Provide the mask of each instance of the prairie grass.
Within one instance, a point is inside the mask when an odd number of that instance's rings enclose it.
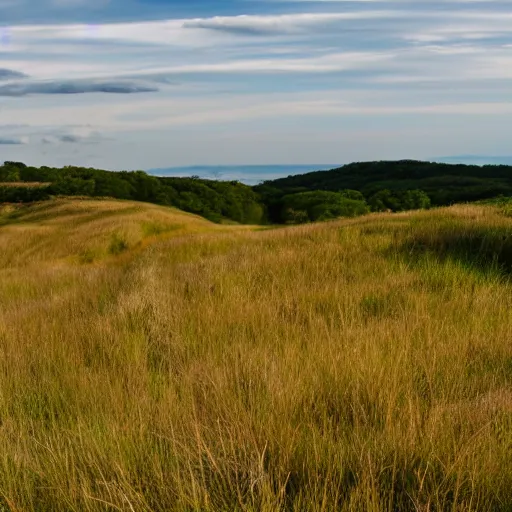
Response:
[[[13,512],[78,511],[205,512],[230,511],[512,511],[512,318],[511,247],[512,219],[494,206],[461,206],[419,213],[372,215],[358,219],[271,230],[217,225],[177,211],[131,202],[60,200],[30,207],[11,208],[0,214],[0,508]],[[112,250],[113,240],[122,241],[122,250]]]
[[[0,182],[0,188],[4,187],[25,188],[42,188],[47,187],[51,185],[51,183],[47,182]]]

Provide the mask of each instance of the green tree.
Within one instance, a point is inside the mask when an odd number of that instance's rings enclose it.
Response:
[[[348,199],[350,199],[360,201],[365,201],[365,197],[364,196],[361,192],[356,190],[345,189],[340,191],[340,195],[341,194]]]
[[[19,182],[21,178],[20,177],[20,166],[25,165],[14,162],[5,162],[4,165],[0,169],[0,182]]]
[[[377,212],[382,212],[392,210],[396,205],[391,190],[385,189],[379,191],[371,196],[368,200],[368,203],[372,211]]]
[[[430,208],[431,204],[430,197],[426,193],[421,190],[407,190],[403,196],[402,203],[403,210],[424,209]]]
[[[314,191],[287,195],[283,199],[283,207],[282,214],[284,222],[290,222],[290,218],[293,218],[295,223],[306,219],[306,215],[309,221],[320,221],[343,217],[352,217],[364,214],[369,211],[367,204],[363,201],[359,200],[350,199],[341,193],[324,191]],[[305,215],[296,212],[305,212]]]
[[[86,180],[77,178],[73,178],[69,176],[65,176],[52,184],[49,189],[50,193],[57,195],[86,196],[93,196],[95,188],[95,183],[93,179]]]

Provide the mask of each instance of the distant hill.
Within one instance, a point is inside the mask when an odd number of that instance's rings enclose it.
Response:
[[[268,181],[254,189],[266,196],[288,194],[316,190],[335,191],[350,189],[361,191],[366,198],[384,189],[398,191],[420,189],[428,195],[434,205],[447,205],[459,202],[475,201],[503,195],[512,196],[512,166],[496,165],[484,165],[486,166],[426,162],[410,160],[384,161],[353,163],[342,167],[326,171],[320,171]]]

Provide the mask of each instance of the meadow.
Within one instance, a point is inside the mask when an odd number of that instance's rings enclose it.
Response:
[[[512,215],[503,205],[463,205],[418,212],[372,214],[354,219],[279,228],[218,225],[174,209],[130,201],[59,199],[33,205],[7,206],[0,210],[0,512],[122,511],[145,512],[510,511],[512,505]]]

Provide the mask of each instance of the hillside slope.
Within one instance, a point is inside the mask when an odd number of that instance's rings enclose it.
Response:
[[[503,511],[512,509],[512,344],[512,218],[502,209],[489,206],[460,206],[424,212],[370,215],[356,219],[270,230],[215,225],[178,211],[133,202],[64,200],[0,213],[0,510],[40,512],[125,510],[142,512],[197,511]]]
[[[0,265],[13,267],[26,266],[32,264],[55,264],[59,262],[92,263],[141,248],[158,238],[225,229],[200,217],[167,207],[163,207],[145,203],[130,201],[87,199],[58,199],[25,205],[8,205],[0,206],[0,228],[2,232],[0,239]]]

